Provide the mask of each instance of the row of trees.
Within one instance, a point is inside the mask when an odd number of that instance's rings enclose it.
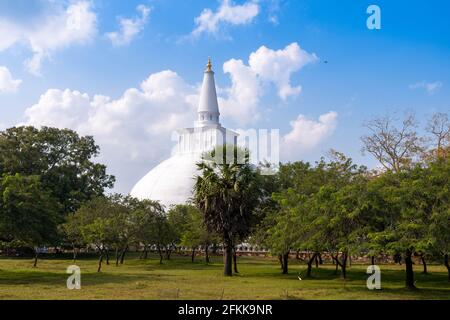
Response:
[[[288,272],[288,255],[291,250],[307,250],[312,252],[308,265],[307,275],[311,276],[311,265],[322,251],[329,253],[345,279],[347,262],[350,254],[367,255],[375,257],[381,254],[403,255],[406,268],[406,286],[414,289],[413,254],[421,255],[424,265],[426,256],[441,257],[450,274],[449,258],[450,250],[450,123],[446,114],[434,114],[427,127],[430,135],[426,138],[417,134],[414,118],[408,115],[399,125],[390,117],[376,119],[367,124],[372,134],[363,138],[364,150],[373,154],[382,166],[383,170],[369,170],[365,167],[356,165],[342,153],[332,151],[328,163],[323,159],[313,166],[309,163],[299,162],[283,165],[270,186],[275,186],[272,205],[254,233],[253,241],[269,247],[272,253],[280,255],[284,274]]]
[[[307,267],[310,276],[312,262],[324,252],[329,253],[345,278],[348,258],[354,254],[376,257],[381,254],[403,255],[406,267],[406,286],[414,288],[412,261],[413,254],[420,255],[424,261],[430,256],[442,256],[450,274],[448,258],[450,251],[450,123],[447,114],[434,114],[426,127],[428,135],[420,135],[413,116],[408,116],[398,122],[389,116],[375,119],[366,124],[370,134],[362,138],[364,146],[363,151],[372,154],[380,163],[381,170],[371,170],[355,164],[342,153],[331,151],[329,160],[322,159],[313,165],[305,162],[283,163],[273,176],[261,175],[259,169],[248,163],[248,151],[223,145],[205,156],[211,157],[197,165],[201,173],[196,179],[191,205],[177,206],[165,213],[159,202],[143,201],[120,195],[104,196],[104,189],[113,186],[114,177],[107,175],[105,167],[90,160],[98,154],[98,148],[91,137],[79,137],[74,131],[45,128],[39,130],[29,127],[12,128],[0,133],[0,240],[7,246],[23,245],[36,248],[48,244],[58,246],[70,244],[75,254],[79,247],[93,247],[99,252],[99,272],[105,258],[108,264],[110,252],[115,252],[116,264],[123,260],[130,247],[141,247],[143,258],[150,247],[156,248],[162,261],[164,253],[168,259],[172,251],[182,246],[191,247],[193,260],[196,248],[202,246],[207,254],[209,246],[222,245],[224,254],[224,274],[231,277],[236,245],[248,240],[266,247],[281,260],[283,272],[288,273],[289,253],[293,250],[309,250],[312,254]],[[223,155],[223,161],[213,161],[219,155]]]
[[[203,247],[207,253],[210,246],[217,243],[218,239],[204,228],[201,214],[196,208],[189,205],[181,205],[174,207],[166,214],[163,207],[157,202],[149,200],[141,200],[116,194],[108,197],[99,197],[89,201],[73,214],[69,215],[67,221],[61,227],[66,239],[70,242],[74,255],[75,261],[78,249],[93,247],[99,254],[98,271],[100,273],[104,259],[109,264],[110,253],[115,252],[115,265],[123,264],[126,252],[132,247],[138,249],[142,248],[141,258],[147,259],[148,251],[153,247],[159,254],[161,264],[165,255],[168,260],[172,252],[183,246],[192,248],[192,262],[194,260],[197,247]],[[207,254],[205,262],[210,262]]]

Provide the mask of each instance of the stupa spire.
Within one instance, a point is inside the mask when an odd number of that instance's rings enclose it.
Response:
[[[204,75],[199,104],[198,111],[198,116],[196,124],[197,127],[200,127],[212,125],[216,125],[220,124],[219,119],[220,114],[218,104],[214,75],[214,71],[212,69],[212,63],[209,57]]]
[[[206,72],[212,72],[212,65],[211,58],[208,58],[208,60]]]

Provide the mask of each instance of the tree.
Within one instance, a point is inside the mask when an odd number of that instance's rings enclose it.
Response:
[[[81,231],[82,227],[81,222],[79,217],[73,213],[69,213],[69,214],[66,218],[66,222],[60,226],[61,229],[64,234],[65,238],[70,244],[72,248],[73,252],[73,260],[75,263],[77,256],[77,249],[84,245],[88,245],[84,241]]]
[[[209,264],[209,248],[214,242],[218,241],[216,235],[208,231],[204,223],[203,217],[200,211],[195,207],[191,205],[177,205],[168,212],[169,222],[176,231],[179,236],[179,243],[180,245],[192,248],[191,260],[194,262],[196,248],[203,247],[205,251],[205,261]]]
[[[163,217],[164,213],[164,210],[162,206],[159,202],[148,200],[139,200],[135,199],[132,216],[134,229],[134,235],[133,239],[138,246],[143,245],[144,249],[142,257],[147,259],[148,249],[155,239],[153,232],[156,228],[157,221],[158,217]]]
[[[313,249],[314,253],[309,262],[308,276],[312,275],[310,268],[312,261],[317,257],[318,246],[308,234],[313,212],[310,209],[310,196],[320,188],[323,175],[322,169],[323,163],[318,164],[317,168],[313,168],[309,163],[301,162],[295,162],[296,163],[281,164],[278,172],[276,176],[273,180],[277,181],[278,189],[268,188],[272,191],[272,200],[277,204],[275,205],[267,201],[263,204],[268,212],[259,226],[260,233],[256,233],[259,243],[266,247],[270,248],[272,254],[278,255],[281,263],[282,271],[284,274],[288,273],[288,264],[289,252],[294,249]]]
[[[97,272],[101,271],[104,256],[108,254],[108,249],[117,239],[116,217],[122,214],[124,209],[122,204],[115,202],[113,198],[101,197],[97,197],[83,204],[81,208],[76,211],[73,218],[79,221],[80,233],[82,236],[84,242],[95,247],[99,254],[99,259]]]
[[[205,159],[197,165],[201,175],[196,178],[193,200],[198,209],[202,212],[205,224],[210,232],[216,232],[221,236],[224,247],[224,276],[232,276],[232,260],[233,240],[237,238],[242,239],[248,236],[251,229],[252,217],[260,199],[258,183],[258,175],[255,168],[249,164],[249,152],[233,146],[220,146],[206,155]]]
[[[373,155],[386,170],[400,171],[402,168],[410,166],[414,161],[423,151],[423,140],[418,135],[416,131],[417,125],[413,115],[406,115],[399,125],[398,119],[390,114],[386,116],[375,118],[365,123],[365,127],[372,133],[362,137],[363,147],[363,152],[367,152]]]
[[[187,208],[188,214],[184,232],[182,233],[181,240],[181,245],[192,248],[191,262],[194,262],[195,257],[196,249],[202,245],[203,235],[203,223],[201,213],[195,208]]]
[[[151,230],[150,232],[151,236],[151,243],[155,245],[158,251],[160,258],[160,264],[162,264],[163,258],[163,250],[167,251],[169,246],[171,246],[173,242],[176,237],[176,235],[174,231],[171,227],[168,221],[166,214],[162,211],[163,212],[155,212],[155,214]]]
[[[436,113],[431,116],[428,122],[426,129],[431,136],[432,144],[432,148],[431,152],[434,156],[433,159],[440,158],[447,158],[449,150],[450,144],[450,120],[447,113]]]
[[[39,177],[35,176],[29,176],[25,177],[19,174],[13,175],[3,175],[0,181],[0,238],[8,242],[14,241],[23,243],[35,249],[34,267],[36,267],[40,247],[54,243],[57,233],[57,225],[62,221],[59,214],[61,209],[57,201],[49,192],[44,189]]]
[[[18,173],[24,176],[39,176],[43,188],[50,191],[51,195],[61,203],[64,213],[74,212],[80,207],[82,203],[94,197],[102,195],[105,189],[113,186],[115,180],[113,176],[106,174],[106,167],[91,160],[99,154],[99,149],[91,136],[81,137],[73,130],[43,127],[39,129],[32,127],[15,127],[0,132],[0,174],[14,175]]]
[[[182,242],[183,235],[186,231],[189,219],[190,212],[192,209],[196,210],[190,205],[175,205],[177,206],[172,206],[168,212],[168,221],[174,234],[174,245],[180,245]]]
[[[377,242],[383,247],[386,252],[395,254],[402,253],[404,258],[406,275],[405,284],[408,289],[415,289],[413,263],[412,258],[415,252],[423,254],[432,250],[432,243],[430,231],[430,226],[432,219],[434,207],[438,202],[436,196],[439,192],[440,187],[435,184],[428,168],[417,165],[414,168],[397,173],[388,172],[377,178],[377,188],[386,206],[389,210],[384,230],[380,230],[369,235],[373,242]]]
[[[355,165],[352,160],[341,153],[332,150],[332,161],[326,164],[325,171],[327,177],[325,182],[316,193],[312,194],[312,204],[311,209],[315,216],[311,223],[311,232],[313,239],[319,240],[331,255],[336,264],[336,270],[340,267],[342,271],[342,277],[346,279],[346,272],[347,262],[350,254],[359,250],[361,243],[361,230],[366,217],[366,212],[365,207],[361,205],[361,201],[365,198],[360,196],[365,193],[367,178],[366,168]]]
[[[444,265],[446,266],[448,273],[448,281],[450,281],[450,266],[449,262],[450,248],[450,161],[447,157],[445,160],[440,159],[430,164],[429,169],[430,173],[427,177],[429,181],[433,184],[434,188],[429,192],[433,194],[431,210],[430,225],[429,234],[431,238],[431,246],[439,252],[440,252],[444,259]]]

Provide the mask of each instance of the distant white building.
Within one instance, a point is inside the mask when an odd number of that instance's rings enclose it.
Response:
[[[182,129],[178,130],[179,137],[177,151],[173,156],[159,164],[140,180],[131,191],[131,195],[139,199],[148,199],[158,201],[168,208],[173,205],[184,204],[193,196],[192,191],[195,183],[195,179],[200,173],[197,169],[197,163],[201,161],[202,154],[207,151],[213,150],[215,146],[226,144],[237,144],[237,138],[238,134],[221,126],[220,121],[220,116],[213,69],[209,59],[204,75],[197,115],[197,121],[194,122],[194,127]]]

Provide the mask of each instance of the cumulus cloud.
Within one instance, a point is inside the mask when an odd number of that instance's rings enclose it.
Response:
[[[28,108],[25,112],[25,124],[37,126],[48,126],[73,129],[84,135],[93,135],[101,149],[101,156],[99,160],[107,164],[111,173],[118,175],[117,190],[123,192],[128,192],[134,183],[152,166],[169,154],[173,146],[170,141],[173,130],[183,127],[192,125],[198,98],[196,88],[186,84],[182,78],[172,71],[166,70],[149,76],[139,87],[126,90],[120,98],[116,99],[100,95],[91,96],[87,94],[72,90],[51,89],[44,93],[36,104]]]
[[[439,81],[431,82],[422,81],[415,84],[413,84],[409,86],[411,90],[420,89],[424,89],[427,93],[429,95],[433,95],[440,91],[443,85],[442,82]]]
[[[260,8],[256,1],[248,1],[241,5],[235,5],[231,0],[222,0],[218,9],[214,12],[210,9],[204,9],[201,14],[197,17],[195,19],[196,28],[192,31],[191,35],[198,38],[202,33],[217,34],[222,25],[243,25],[251,23],[255,17],[259,14]]]
[[[13,93],[17,92],[18,89],[22,82],[22,80],[18,79],[14,79],[10,72],[8,68],[4,66],[0,66],[0,94],[5,93]]]
[[[228,95],[220,102],[223,106],[223,113],[227,116],[232,116],[241,124],[246,124],[258,119],[259,115],[258,108],[264,92],[263,88],[265,84],[271,84],[275,85],[278,91],[278,96],[285,101],[288,97],[298,95],[301,91],[301,86],[293,86],[291,83],[291,75],[299,71],[306,65],[316,62],[319,58],[313,53],[309,53],[302,49],[298,44],[294,42],[283,49],[275,50],[263,46],[254,52],[250,54],[247,66],[242,60],[231,59],[224,63],[223,69],[225,73],[229,74],[232,84],[228,91]]]
[[[231,118],[236,122],[240,124],[244,124],[258,119],[259,115],[258,107],[260,103],[260,98],[262,94],[262,85],[258,76],[250,67],[245,65],[242,60],[231,59],[224,63],[223,68],[224,72],[230,75],[231,81],[231,87],[225,89],[225,95],[218,100],[221,106],[221,113],[226,117]]]
[[[25,62],[27,69],[34,74],[40,74],[41,66],[44,59],[49,57],[56,51],[74,44],[84,44],[92,40],[97,31],[97,16],[93,11],[92,6],[90,1],[83,1],[71,2],[65,6],[60,5],[55,2],[51,1],[47,11],[31,21],[14,21],[6,17],[0,17],[0,46],[0,52],[8,49],[17,44],[25,44],[32,52],[32,57]]]
[[[321,143],[326,138],[330,136],[334,131],[336,127],[338,114],[332,111],[325,114],[321,115],[317,121],[300,114],[295,120],[290,123],[291,131],[282,137],[281,146],[281,153],[283,159],[287,160],[295,158],[301,155],[302,153],[312,149]]]
[[[114,46],[124,46],[129,44],[144,28],[148,21],[151,10],[150,8],[144,5],[138,5],[137,9],[139,16],[132,18],[119,18],[119,24],[120,30],[116,32],[111,32],[106,34],[107,37],[111,42]]]
[[[292,87],[290,84],[290,79],[292,74],[298,71],[306,65],[318,61],[316,54],[311,54],[300,48],[299,43],[293,43],[280,50],[273,50],[263,46],[250,55],[249,64],[252,70],[259,75],[262,80],[273,82],[277,87],[279,96],[283,99],[285,99],[292,95],[298,95],[301,91],[301,86]]]

